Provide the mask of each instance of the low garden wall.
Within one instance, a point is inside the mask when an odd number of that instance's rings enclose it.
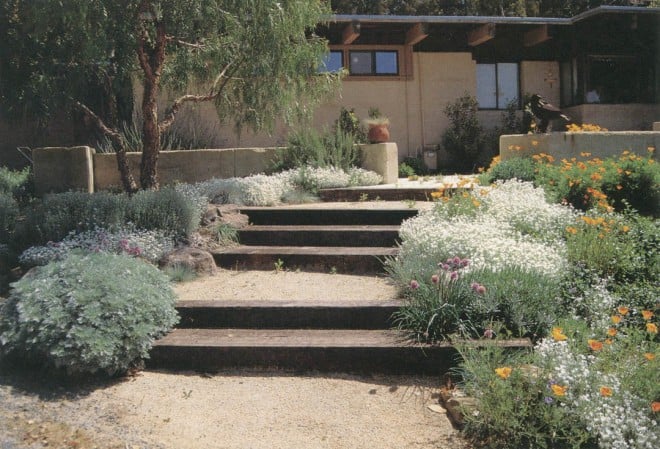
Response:
[[[35,181],[35,191],[37,195],[53,192],[61,192],[71,190],[91,192],[110,189],[121,185],[115,153],[96,153],[92,147],[80,146],[78,147],[52,147],[38,148],[33,151],[33,166]],[[241,148],[237,149],[205,149],[161,152],[158,161],[158,175],[162,185],[172,184],[177,182],[194,183],[214,178],[243,177],[267,171],[276,155],[277,148]],[[361,145],[363,157],[363,168],[379,173],[384,179],[384,183],[395,183],[398,178],[398,151],[396,143]],[[138,179],[141,153],[127,153],[131,173]]]
[[[541,153],[547,154],[558,160],[575,158],[582,160],[592,157],[606,158],[619,156],[623,151],[627,151],[644,156],[649,156],[649,149],[653,149],[652,158],[658,158],[657,150],[660,146],[660,131],[623,131],[619,132],[562,132],[542,134],[504,135],[500,137],[500,156],[503,161],[512,157],[529,156]],[[590,153],[590,156],[584,156],[583,153]]]

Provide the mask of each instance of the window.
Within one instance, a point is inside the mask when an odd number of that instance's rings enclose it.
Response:
[[[340,51],[333,50],[328,53],[324,57],[319,68],[319,72],[325,73],[326,72],[332,72],[330,73],[338,72],[342,70],[344,66],[343,61],[343,53],[344,52]]]
[[[625,56],[589,56],[587,63],[587,76],[584,102],[589,103],[634,103],[640,101],[650,89],[650,82],[644,82],[640,68],[641,64],[637,58]],[[648,85],[647,89],[641,88]]]
[[[350,62],[349,66],[350,74],[358,76],[363,75],[399,75],[398,51],[349,51]]]
[[[561,102],[561,106],[571,106],[576,104],[577,90],[577,64],[575,59],[560,63],[560,80]]]
[[[519,72],[517,63],[499,63],[495,64],[477,64],[477,100],[481,109],[505,109],[510,101],[517,101],[519,97]]]

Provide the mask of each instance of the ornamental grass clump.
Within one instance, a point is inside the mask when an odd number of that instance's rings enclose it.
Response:
[[[0,355],[6,357],[13,356],[31,363],[55,369],[70,375],[104,373],[111,375],[120,374],[138,365],[142,359],[146,358],[154,340],[168,332],[179,320],[174,305],[176,299],[167,276],[153,266],[136,259],[124,256],[98,253],[83,256],[71,255],[62,260],[38,268],[14,284],[9,298],[0,305]]]
[[[433,341],[457,338],[478,338],[484,335],[492,337],[499,334],[516,337],[530,337],[536,339],[542,337],[557,318],[554,300],[559,294],[560,284],[558,280],[516,267],[506,267],[496,272],[486,269],[472,269],[468,259],[453,257],[439,264],[437,269],[429,277],[416,277],[410,280],[403,292],[407,302],[393,315],[398,328],[405,330],[418,340]]]

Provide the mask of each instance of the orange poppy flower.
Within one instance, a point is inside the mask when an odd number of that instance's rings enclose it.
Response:
[[[641,312],[644,319],[645,320],[650,320],[654,315],[654,313],[652,311],[648,310],[642,310],[642,312]]]
[[[568,389],[568,386],[563,386],[556,384],[552,384],[551,387],[552,392],[557,396],[565,396]]]
[[[624,315],[628,314],[629,310],[629,308],[624,306],[619,306],[617,309],[617,312],[618,310],[619,314]]]
[[[563,334],[563,330],[562,329],[558,327],[554,327],[552,330],[552,336],[554,340],[559,341],[563,341],[567,340],[567,336]]]
[[[502,379],[506,379],[510,376],[512,372],[512,368],[510,367],[501,367],[495,369],[495,373]]]
[[[658,329],[656,324],[652,323],[647,323],[646,326],[646,328],[649,333],[656,334],[658,333]]]
[[[606,397],[610,397],[611,395],[612,397],[613,391],[610,387],[605,386],[601,386],[599,391],[600,391],[601,396]]]
[[[588,342],[588,344],[591,350],[595,351],[599,351],[603,349],[603,343],[597,340],[589,339]]]
[[[655,359],[655,354],[653,353],[645,353],[644,356],[648,361],[651,361]]]
[[[618,332],[617,329],[613,328],[609,328],[607,332],[607,335],[611,337],[612,337],[616,336]]]

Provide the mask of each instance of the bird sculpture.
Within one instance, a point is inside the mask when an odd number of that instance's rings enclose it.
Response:
[[[538,126],[539,132],[546,134],[550,121],[561,118],[567,122],[571,120],[568,116],[562,113],[560,109],[550,103],[538,94],[534,94],[530,99],[529,108],[531,112],[540,122]]]

